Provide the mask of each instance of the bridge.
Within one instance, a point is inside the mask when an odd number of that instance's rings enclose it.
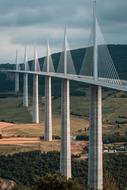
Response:
[[[15,76],[15,92],[19,92],[19,76],[22,72],[23,76],[23,106],[28,107],[29,103],[28,98],[28,75],[33,75],[33,100],[32,115],[32,119],[34,123],[39,123],[39,119],[38,82],[38,76],[41,75],[45,77],[45,124],[44,141],[52,141],[52,112],[51,79],[55,77],[55,78],[62,79],[61,82],[61,140],[60,163],[60,172],[68,178],[72,177],[71,176],[71,153],[70,130],[70,81],[75,81],[84,83],[89,85],[90,93],[90,106],[89,129],[89,142],[88,165],[88,190],[103,190],[103,154],[102,131],[102,87],[104,87],[118,90],[127,91],[127,81],[120,80],[116,69],[114,65],[108,49],[105,44],[96,16],[96,3],[94,0],[94,11],[92,33],[92,39],[91,37],[92,44],[90,44],[86,50],[80,73],[81,74],[76,74],[75,69],[69,48],[68,49],[67,32],[65,27],[64,40],[64,49],[61,53],[60,60],[57,71],[55,72],[53,63],[50,51],[49,44],[47,46],[47,55],[41,71],[40,66],[38,59],[37,51],[35,49],[34,59],[31,69],[29,66],[27,58],[27,53],[25,49],[24,66],[22,70],[21,70],[16,57],[16,68],[13,70],[1,70],[1,72],[13,73]]]

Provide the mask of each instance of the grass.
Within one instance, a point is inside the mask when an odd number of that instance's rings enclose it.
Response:
[[[17,97],[9,97],[7,98],[0,98],[0,112],[0,119],[5,121],[14,122],[14,124],[10,126],[2,127],[2,135],[6,137],[39,137],[44,135],[44,98],[41,98],[40,103],[40,118],[41,124],[33,124],[31,116],[32,104],[32,98],[30,98],[30,105],[29,110],[23,108],[21,104],[22,100],[21,97],[15,98]],[[119,128],[115,125],[109,125],[114,123],[122,117],[126,121],[127,113],[127,100],[126,96],[121,95],[121,92],[116,93],[109,94],[104,92],[103,101],[103,134],[112,134],[116,133],[125,134],[127,131],[127,123],[123,124],[120,124]],[[84,130],[88,128],[89,104],[89,100],[87,97],[79,96],[72,96],[71,99],[71,135],[82,134],[88,134],[88,130]],[[28,144],[24,146],[8,145],[0,145],[0,154],[11,154],[28,151],[37,150],[40,148],[40,143],[33,143],[32,145]],[[53,99],[53,135],[60,135],[60,109],[61,107],[60,102],[60,98],[56,98],[58,99]],[[58,145],[56,144],[52,145],[45,145],[44,142],[41,145],[41,149],[45,150],[48,146],[48,150],[51,150]]]
[[[0,101],[0,114],[0,120],[3,120],[16,123],[16,125],[2,129],[2,131],[5,136],[9,135],[10,136],[22,136],[20,137],[28,136],[32,137],[33,136],[42,136],[44,133],[44,98],[41,98],[40,105],[40,118],[41,124],[38,125],[32,124],[32,120],[31,115],[30,113],[32,108],[31,106],[29,107],[29,111],[25,108],[19,105],[22,101],[21,97],[15,98],[17,97],[10,97],[6,98],[1,98]],[[119,129],[116,125],[112,126],[109,124],[114,124],[117,122],[115,121],[123,120],[119,117],[123,116],[125,121],[127,117],[127,98],[125,93],[119,92],[108,93],[107,91],[103,93],[103,125],[105,126],[103,129],[103,133],[108,134],[113,134],[119,132],[123,135],[127,130],[127,122],[124,123],[126,124],[120,124]],[[71,134],[85,134],[89,132],[83,129],[88,128],[89,105],[89,96],[72,96],[71,99]],[[53,135],[60,135],[60,109],[61,107],[60,102],[60,98],[56,98],[58,99],[53,99]],[[30,105],[32,104],[32,98],[30,98]]]
[[[123,94],[124,93],[118,92],[114,93],[111,95],[104,93],[103,102],[103,123],[106,124],[112,124],[117,122],[115,121],[119,121],[123,119],[120,119],[121,116],[124,116],[125,118],[124,120],[127,119],[127,97],[122,98]],[[89,117],[89,113],[90,103],[88,96],[87,97],[79,96],[72,96],[71,99],[71,114],[75,115],[84,116],[87,118]],[[55,112],[60,112],[60,98],[53,100],[53,107]],[[127,121],[126,122],[127,124]]]
[[[22,106],[22,102],[21,98],[7,97],[9,98],[0,98],[0,121],[5,121],[19,123],[30,123],[32,119],[30,114],[27,109]]]
[[[10,154],[8,155],[17,153],[22,152],[26,152],[30,151],[39,150],[39,145],[37,144],[35,145],[31,145],[33,146],[28,145],[26,146],[12,145],[0,145],[0,155],[7,155]]]

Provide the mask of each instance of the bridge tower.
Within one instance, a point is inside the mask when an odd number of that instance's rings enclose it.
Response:
[[[90,87],[90,118],[89,137],[89,145],[88,164],[88,189],[91,190],[103,190],[103,156],[102,145],[103,147],[102,138],[102,86],[92,85]],[[94,0],[94,18],[93,29],[94,33],[93,44],[94,52],[93,50],[94,56],[93,54],[94,74],[94,80],[97,81],[98,79],[98,55],[97,36],[97,30],[96,25],[97,27],[96,8],[96,1]]]
[[[23,80],[23,105],[24,107],[28,107],[28,73],[24,73]],[[28,71],[28,63],[27,56],[26,47],[25,49],[24,64],[24,68],[25,66],[24,70],[27,71]]]
[[[45,127],[44,136],[44,140],[48,141],[52,141],[52,102],[51,87],[51,78],[48,74],[48,76],[45,76]],[[49,75],[50,70],[49,67],[50,62],[49,64],[50,53],[49,46],[49,42],[47,45],[47,53],[46,66],[46,70]]]
[[[68,178],[66,179],[71,178],[71,150],[70,133],[70,81],[67,79],[62,79],[61,86],[61,144],[60,161],[60,171],[63,175],[67,177]],[[64,42],[64,75],[67,76],[67,42],[66,29],[65,27]]]
[[[18,50],[16,48],[16,58],[15,62],[16,66],[16,70],[17,72],[15,74],[15,93],[18,93],[19,91],[19,72],[18,74],[19,69],[18,58]]]
[[[33,99],[32,114],[32,121],[35,123],[39,123],[39,99],[38,84],[38,74],[33,74]],[[37,72],[38,68],[37,70],[38,64],[38,59],[37,52],[35,49],[34,56],[34,71]]]

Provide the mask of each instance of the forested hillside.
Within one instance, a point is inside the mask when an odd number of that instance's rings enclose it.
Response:
[[[38,151],[34,151],[36,152],[31,152],[21,153],[13,155],[4,156],[0,156],[0,176],[4,178],[7,178],[12,179],[22,186],[30,186],[33,184],[34,179],[40,176],[44,176],[49,173],[59,172],[59,161],[60,159],[59,152],[55,152],[41,153]],[[127,184],[127,168],[126,155],[122,154],[118,154],[117,157],[114,153],[109,155],[104,155],[104,189],[107,190],[126,190]],[[87,160],[80,160],[73,158],[72,159],[72,174],[75,180],[76,179],[81,185],[82,183],[84,187],[87,187]]]
[[[120,79],[126,80],[127,78],[127,45],[109,45],[109,50],[116,68],[119,75]],[[13,90],[14,86],[14,77],[0,73],[0,92],[3,92]],[[72,55],[77,74],[80,72],[82,62],[85,55],[85,48],[83,48],[81,49],[73,50],[71,51]],[[55,70],[57,70],[58,62],[59,64],[60,53],[57,53],[52,55],[53,62],[54,64]],[[53,94],[57,94],[60,82],[57,79],[53,79]],[[73,82],[71,86],[71,92],[72,94],[76,93],[76,88],[79,87],[79,83],[78,86],[77,83]],[[4,68],[7,69],[7,68],[11,69],[15,67],[15,65],[11,64],[1,64],[0,67],[0,69]],[[31,75],[29,79],[29,84],[30,92],[32,92],[32,80]],[[43,77],[40,77],[39,84],[42,86],[44,84],[44,80]],[[40,58],[39,60],[41,67],[41,69],[44,62],[44,58]],[[22,83],[22,74],[20,78],[20,83]],[[81,95],[83,93],[79,91],[77,95]],[[31,60],[29,63],[30,67],[32,63],[32,61]],[[43,89],[40,89],[41,93],[43,94]],[[80,84],[81,88],[82,86],[82,84]]]

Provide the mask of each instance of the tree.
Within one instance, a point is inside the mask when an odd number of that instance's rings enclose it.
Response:
[[[85,189],[74,180],[72,179],[67,180],[66,177],[65,177],[58,173],[54,173],[56,174],[49,174],[43,177],[36,179],[32,187],[32,190],[52,190],[50,189],[55,190],[83,190]]]
[[[119,190],[118,186],[117,186],[116,182],[112,176],[111,173],[107,172],[106,174],[105,172],[104,181],[104,190],[110,190],[108,189],[113,190]]]

